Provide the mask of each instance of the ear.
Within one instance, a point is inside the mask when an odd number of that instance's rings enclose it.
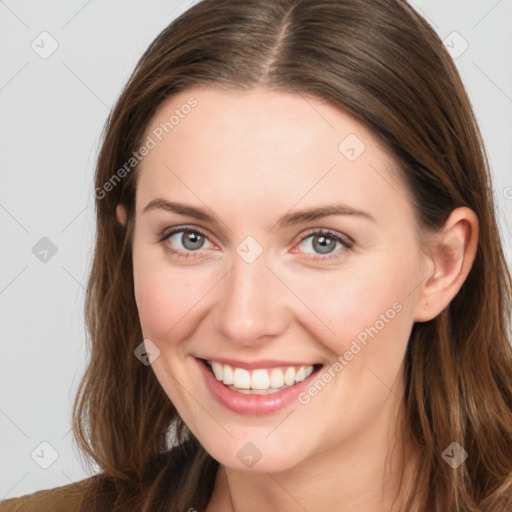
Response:
[[[470,209],[466,207],[461,207],[452,211],[439,234],[429,243],[428,258],[432,269],[419,289],[414,313],[414,320],[418,322],[425,322],[434,318],[445,309],[458,292],[470,271],[475,258],[478,240],[479,224],[476,214]]]
[[[118,221],[122,226],[126,226],[126,209],[123,204],[118,204],[116,208],[116,217]]]

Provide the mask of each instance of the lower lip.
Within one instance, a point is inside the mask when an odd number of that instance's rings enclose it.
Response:
[[[299,383],[280,391],[265,395],[252,395],[240,393],[232,390],[225,386],[222,382],[217,380],[207,364],[204,360],[196,359],[203,375],[207,386],[210,392],[219,403],[228,409],[236,413],[253,416],[260,416],[272,414],[286,407],[296,400],[299,394],[305,390],[309,385],[312,379],[316,377],[318,370],[316,370],[308,377]]]

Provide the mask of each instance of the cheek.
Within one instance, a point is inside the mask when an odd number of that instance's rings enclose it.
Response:
[[[153,247],[147,248],[142,245],[134,247],[133,258],[135,298],[142,330],[145,337],[157,341],[177,339],[183,339],[192,334],[194,328],[199,322],[197,316],[201,314],[201,300],[215,283],[207,266],[203,267],[182,267],[174,266],[168,261],[163,253]]]
[[[140,269],[135,263],[134,281],[136,302],[143,332],[146,337],[158,339],[164,338],[177,326],[197,299],[197,288],[182,274],[177,273],[173,275],[155,267]]]
[[[361,261],[361,265],[339,273],[319,275],[314,279],[307,279],[303,274],[294,278],[295,282],[288,281],[299,297],[303,297],[311,313],[296,318],[306,330],[314,333],[316,338],[335,356],[342,355],[347,351],[358,352],[354,340],[363,348],[369,346],[370,341],[379,339],[381,350],[386,349],[385,340],[404,346],[407,341],[412,316],[411,307],[412,296],[410,293],[414,275],[413,264],[409,270],[406,264],[383,260],[372,265]]]

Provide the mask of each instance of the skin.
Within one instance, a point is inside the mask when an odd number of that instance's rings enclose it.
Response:
[[[436,317],[456,294],[470,270],[476,250],[478,222],[473,212],[465,207],[453,211],[441,232],[429,235],[427,246],[420,244],[420,232],[408,193],[394,159],[372,134],[350,116],[319,99],[259,88],[246,92],[194,88],[164,101],[148,125],[146,136],[192,96],[199,103],[143,160],[138,170],[133,255],[135,293],[143,334],[162,351],[151,367],[184,421],[209,453],[221,463],[207,512],[226,511],[390,511],[399,473],[394,448],[402,446],[407,450],[407,476],[416,466],[416,458],[396,424],[403,393],[403,360],[412,325]],[[230,412],[212,398],[193,358],[210,355],[248,361],[271,359],[330,364],[347,351],[355,337],[378,320],[396,302],[402,308],[307,405],[295,402],[274,415],[255,417]],[[336,202],[367,212],[374,220],[355,215],[334,215],[282,228],[277,221],[284,214]],[[145,205],[157,198],[203,207],[220,219],[217,225],[160,209],[143,212]],[[180,233],[163,242],[156,241],[166,229],[183,226],[197,227],[207,235],[200,250],[191,251]],[[339,242],[326,254],[316,238],[300,239],[318,229],[329,229],[354,241],[350,249]],[[247,263],[235,250],[247,236],[252,236],[264,251],[253,263]],[[366,148],[356,160],[350,161],[338,147],[348,134],[355,134]],[[247,442],[254,443],[263,457],[249,470],[236,455]],[[127,214],[121,205],[116,212],[120,223],[125,224]],[[181,258],[165,250],[166,245],[189,256]]]

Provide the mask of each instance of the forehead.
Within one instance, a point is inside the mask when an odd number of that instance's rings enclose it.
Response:
[[[240,210],[258,212],[264,204],[288,210],[300,201],[300,206],[305,207],[328,201],[344,202],[355,207],[371,207],[375,214],[388,209],[391,201],[404,213],[412,207],[405,199],[407,191],[400,177],[396,163],[374,135],[349,115],[320,99],[297,94],[257,89],[248,92],[193,88],[182,92],[164,102],[148,124],[144,139],[151,138],[155,145],[140,164],[137,191],[137,209],[142,209],[145,203],[157,197],[187,198],[197,204],[199,200],[209,205],[238,205]]]

